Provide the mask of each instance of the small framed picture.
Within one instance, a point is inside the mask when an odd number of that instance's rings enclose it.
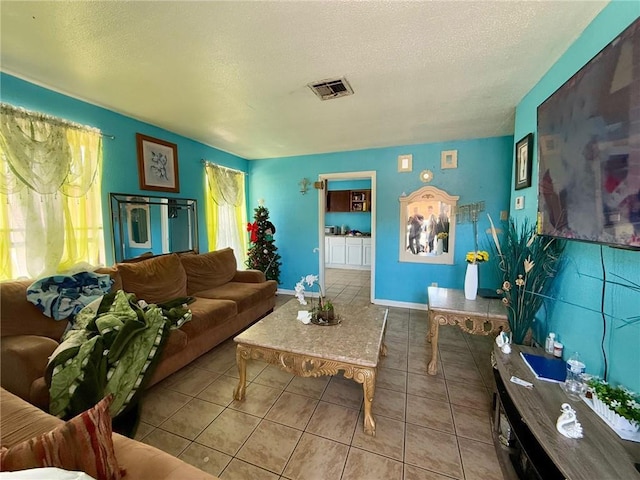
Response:
[[[515,190],[526,188],[531,186],[532,159],[533,143],[533,133],[530,133],[516,143],[515,152]]]
[[[136,136],[137,144],[139,179],[140,189],[145,190],[161,191],[168,192],[179,193],[179,184],[177,146],[178,145],[137,133]]]
[[[448,151],[441,151],[441,169],[457,169],[457,150],[450,150]]]
[[[399,155],[398,158],[398,172],[411,172],[412,170],[412,154],[408,154],[406,155]]]

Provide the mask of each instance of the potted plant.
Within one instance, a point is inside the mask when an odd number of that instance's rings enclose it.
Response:
[[[305,298],[305,284],[311,288],[316,284],[318,287],[318,306],[313,305],[313,300],[311,310],[312,318],[320,322],[326,323],[334,320],[335,316],[334,307],[331,301],[326,299],[318,282],[318,275],[306,275],[295,285],[295,295],[301,305],[307,305],[307,302]]]
[[[513,218],[505,223],[505,231],[500,242],[493,222],[489,216],[493,241],[491,247],[498,259],[498,267],[502,273],[502,287],[496,291],[503,296],[502,301],[507,308],[507,314],[513,343],[522,344],[544,299],[547,295],[560,268],[566,241],[548,237],[536,235],[535,227],[526,220],[519,227]]]
[[[635,393],[622,386],[614,387],[598,377],[592,377],[586,382],[592,397],[592,401],[596,412],[609,421],[616,429],[637,432],[640,428],[640,406],[639,399]]]

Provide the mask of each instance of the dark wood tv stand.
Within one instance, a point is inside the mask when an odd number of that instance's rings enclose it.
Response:
[[[575,480],[611,480],[618,479],[631,480],[640,479],[640,474],[635,465],[640,459],[640,444],[622,440],[583,402],[570,399],[558,384],[537,380],[522,359],[520,351],[543,354],[540,349],[514,345],[511,354],[505,355],[496,346],[493,353],[495,362],[494,371],[497,389],[494,396],[493,434],[495,447],[505,478],[512,479],[520,478],[552,480],[556,478]],[[562,403],[569,403],[576,412],[578,420],[583,427],[584,437],[580,439],[569,439],[560,434],[555,427]],[[500,439],[500,413],[508,418],[513,438],[508,449]],[[510,382],[512,374],[535,385],[531,390]]]

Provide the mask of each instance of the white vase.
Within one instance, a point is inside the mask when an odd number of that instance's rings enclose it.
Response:
[[[443,253],[443,239],[438,238],[436,244],[436,254],[438,255],[442,255]]]
[[[471,263],[467,265],[465,277],[464,287],[465,297],[468,300],[475,300],[477,295],[478,285],[478,264],[471,264]]]

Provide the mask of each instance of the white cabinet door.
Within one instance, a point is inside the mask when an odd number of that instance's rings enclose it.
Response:
[[[362,238],[346,238],[346,265],[361,266],[362,264]]]
[[[329,237],[330,255],[330,264],[345,264],[346,260],[345,239],[344,237]]]
[[[325,235],[324,242],[324,258],[325,263],[330,263],[330,252],[329,237]]]
[[[371,266],[372,255],[372,251],[371,238],[364,238],[362,239],[363,245],[363,258],[362,265],[367,266]]]

